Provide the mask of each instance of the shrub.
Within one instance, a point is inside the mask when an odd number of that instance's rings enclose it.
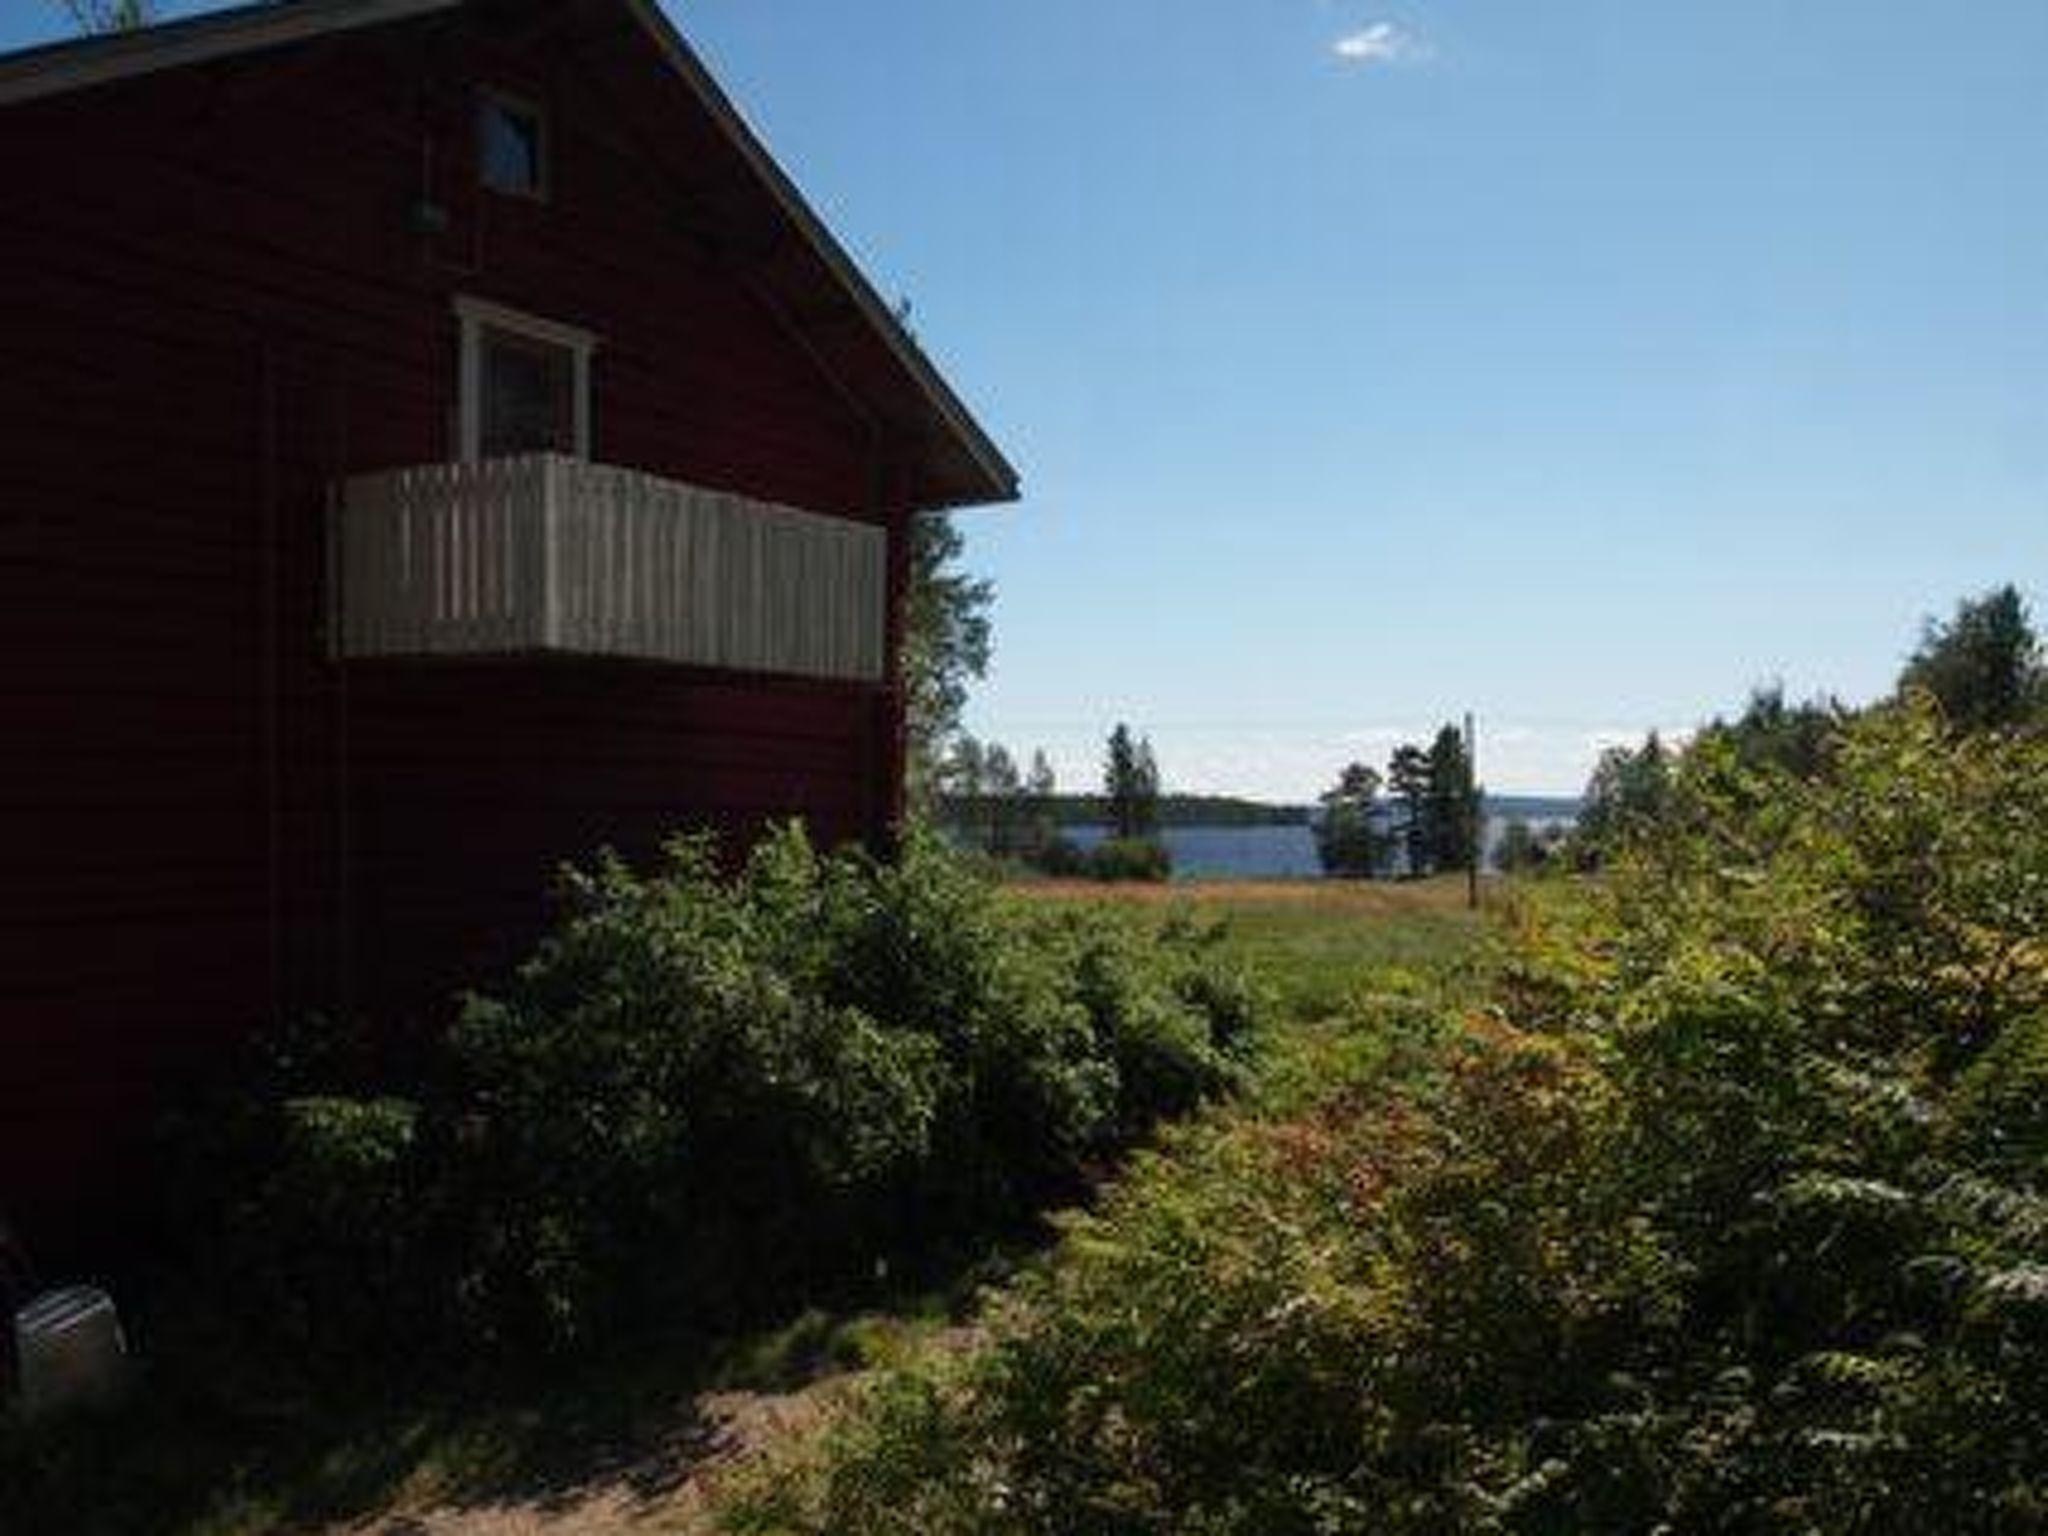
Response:
[[[874,1273],[878,1261],[917,1262],[1028,1216],[1040,1201],[1074,1190],[1091,1163],[1232,1083],[1257,999],[1208,934],[1109,912],[1045,911],[1017,902],[932,840],[915,836],[898,863],[817,851],[795,827],[767,836],[729,877],[708,838],[677,838],[651,873],[608,859],[564,874],[562,918],[516,975],[465,1002],[453,1031],[398,1072],[318,1031],[297,1038],[186,1139],[201,1229],[217,1238],[200,1290],[262,1299],[279,1354],[319,1370],[464,1339],[469,1352],[579,1344],[654,1312],[711,1329]]]
[[[1163,842],[1149,838],[1110,838],[1098,844],[1087,853],[1086,870],[1089,877],[1102,882],[1165,882],[1171,876],[1171,857]]]
[[[262,1042],[232,1081],[196,1102],[167,1126],[161,1149],[158,1246],[175,1251],[144,1292],[156,1303],[142,1321],[159,1354],[227,1382],[245,1369],[262,1374],[262,1383],[241,1383],[266,1395],[291,1389],[306,1374],[352,1378],[373,1371],[394,1347],[432,1337],[444,1314],[432,1297],[444,1276],[440,1150],[430,1138],[435,1124],[420,1099],[371,1088],[372,1055],[363,1032],[349,1024],[316,1018]]]
[[[1056,878],[1076,878],[1087,874],[1087,853],[1073,840],[1055,831],[1048,835],[1031,856],[1030,862],[1040,873]]]
[[[1958,1154],[2036,1190],[2048,1194],[2048,1011],[2013,1021],[1960,1078],[1948,1105],[1948,1130]]]
[[[917,1033],[893,1030],[803,983],[822,907],[808,848],[793,840],[767,844],[730,894],[716,879],[713,848],[701,840],[674,844],[661,875],[646,880],[613,860],[569,879],[570,914],[499,998],[471,998],[450,1043],[456,1095],[466,1114],[464,1151],[454,1172],[474,1221],[463,1297],[487,1328],[573,1339],[619,1310],[663,1303],[728,1314],[741,1296],[785,1284],[810,1244],[840,1244],[899,1167],[915,1163],[926,1151],[937,1088],[934,1043]]]
[[[993,1346],[953,1373],[891,1384],[741,1515],[779,1530],[1060,1531],[2042,1530],[2048,1523],[2048,1156],[2042,936],[2048,925],[2048,744],[2011,738],[1952,739],[1927,710],[1881,710],[1843,730],[1826,777],[1799,779],[1711,737],[1672,764],[1658,835],[1617,842],[1599,883],[1532,896],[1496,1011],[1449,1026],[1427,1071],[1401,1085],[1370,1077],[1332,1085],[1305,1115],[1193,1137],[1075,1228],[1063,1257],[997,1324]]]

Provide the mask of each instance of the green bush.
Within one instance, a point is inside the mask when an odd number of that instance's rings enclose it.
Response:
[[[2014,1020],[1960,1078],[1949,1105],[1948,1128],[1959,1154],[2039,1191],[2048,1194],[2048,1011]]]
[[[1335,1082],[1304,1116],[1191,1137],[1075,1228],[1062,1258],[997,1322],[994,1344],[963,1367],[888,1384],[834,1432],[816,1462],[779,1469],[736,1516],[756,1529],[911,1531],[2019,1531],[2048,1529],[2048,1007],[2048,743],[1953,736],[1920,705],[1871,713],[1836,738],[1828,774],[1797,779],[1710,738],[1673,763],[1657,835],[1618,844],[1599,882],[1532,896],[1494,1011],[1446,1026],[1443,1045],[1413,1077]]]
[[[1088,856],[1078,843],[1054,830],[1042,842],[1030,857],[1029,862],[1040,873],[1055,878],[1079,878],[1087,873]]]
[[[431,1337],[442,1318],[430,1281],[443,1277],[444,1196],[438,1185],[446,1162],[429,1137],[434,1123],[420,1100],[371,1088],[372,1054],[360,1029],[318,1018],[264,1042],[236,1076],[167,1126],[160,1157],[159,1234],[153,1239],[166,1253],[145,1292],[144,1333],[173,1372],[188,1363],[226,1387],[238,1371],[352,1377],[372,1371],[395,1345]],[[268,1379],[243,1385],[268,1394],[292,1384]]]
[[[1171,857],[1164,844],[1154,838],[1110,838],[1094,846],[1086,855],[1086,872],[1089,878],[1104,882],[1164,882],[1171,877]]]
[[[468,1353],[579,1344],[652,1314],[712,1328],[977,1241],[1078,1188],[1090,1165],[1232,1083],[1257,998],[1204,933],[1109,912],[1037,908],[1008,896],[934,841],[915,837],[899,862],[819,852],[793,827],[767,836],[731,876],[708,838],[678,838],[647,874],[609,858],[564,876],[562,918],[513,978],[465,1002],[455,1028],[404,1072],[379,1071],[333,1031],[304,1033],[185,1139],[191,1231],[212,1234],[196,1292],[233,1297],[245,1318],[262,1319],[279,1354],[317,1372],[461,1342]]]

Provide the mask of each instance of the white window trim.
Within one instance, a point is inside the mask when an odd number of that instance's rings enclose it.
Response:
[[[462,462],[477,463],[482,455],[482,339],[485,328],[508,332],[568,350],[573,358],[572,407],[576,457],[587,460],[592,458],[591,361],[600,343],[597,334],[579,327],[538,317],[469,295],[457,295],[453,304],[460,326],[459,451]]]

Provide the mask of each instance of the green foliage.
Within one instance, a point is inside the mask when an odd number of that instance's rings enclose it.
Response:
[[[1410,874],[1421,874],[1430,868],[1431,842],[1430,804],[1432,791],[1431,768],[1428,754],[1421,747],[1408,743],[1397,747],[1390,758],[1387,779],[1388,791],[1401,805],[1400,835],[1405,871]]]
[[[62,0],[64,9],[80,32],[90,34],[100,34],[134,30],[153,25],[157,19],[157,8],[152,0]]]
[[[898,863],[820,853],[793,827],[769,836],[728,876],[709,838],[673,840],[659,869],[643,874],[609,858],[564,876],[562,919],[514,978],[467,1001],[455,1030],[394,1084],[328,1030],[295,1041],[220,1111],[188,1131],[186,1224],[210,1255],[192,1292],[229,1298],[245,1332],[267,1326],[276,1356],[319,1377],[457,1346],[467,1355],[587,1344],[653,1315],[712,1329],[873,1274],[878,1263],[910,1266],[1028,1218],[1043,1200],[1077,1189],[1088,1167],[1235,1081],[1256,1001],[1211,933],[1104,911],[1041,909],[1007,896],[928,836],[915,833]]]
[[[1377,873],[1385,861],[1389,839],[1379,824],[1379,794],[1383,780],[1373,768],[1361,763],[1352,763],[1343,770],[1336,785],[1320,797],[1321,816],[1314,827],[1319,860],[1326,873],[1365,878]]]
[[[2016,588],[2009,584],[1960,603],[1948,623],[1927,622],[1920,646],[1900,676],[1901,692],[1920,690],[1934,695],[1952,726],[1965,731],[2004,728],[2021,724],[2041,710],[2048,684],[2041,645],[2024,601]]]
[[[1164,844],[1154,836],[1109,838],[1089,849],[1085,858],[1085,873],[1089,878],[1106,883],[1129,882],[1164,882],[1171,877],[1171,856]]]
[[[574,1339],[616,1311],[663,1300],[729,1315],[749,1290],[786,1287],[814,1250],[843,1247],[896,1173],[926,1153],[939,1096],[937,1043],[921,1031],[891,1029],[832,982],[835,942],[863,915],[851,909],[875,894],[853,865],[822,860],[794,833],[765,841],[730,888],[717,879],[715,848],[702,838],[672,843],[660,872],[643,878],[612,859],[568,879],[569,915],[501,997],[470,1000],[450,1047],[473,1155],[463,1159],[464,1203],[479,1219],[462,1293],[495,1328],[511,1321],[519,1332]]]
[[[1159,774],[1149,741],[1134,736],[1127,725],[1118,723],[1108,739],[1105,767],[1105,793],[1113,838],[1126,841],[1151,837],[1158,828]]]
[[[1949,1131],[1958,1146],[1971,1160],[2048,1193],[2048,1010],[2012,1019],[1994,1041],[1960,1077],[1953,1098]]]
[[[1638,751],[1616,745],[1603,753],[1586,788],[1571,847],[1573,859],[1581,868],[1593,868],[1637,842],[1656,836],[1668,807],[1673,758],[1653,731]]]
[[[248,1371],[265,1378],[316,1375],[353,1380],[373,1366],[387,1340],[413,1338],[431,1329],[436,1310],[405,1283],[416,1256],[437,1246],[445,1214],[434,1186],[437,1158],[418,1094],[386,1093],[371,1085],[370,1049],[360,1029],[318,1018],[264,1042],[233,1085],[201,1101],[166,1128],[160,1160],[162,1241],[183,1256],[161,1280],[159,1349],[175,1372],[184,1358],[216,1357],[202,1368],[230,1377]],[[264,1380],[254,1390],[289,1389],[290,1381]]]
[[[1733,750],[1741,766],[1758,774],[1776,771],[1803,779],[1816,777],[1830,769],[1834,740],[1851,715],[1839,701],[1821,697],[1802,704],[1787,703],[1782,685],[1775,684],[1754,689],[1742,713],[1732,721],[1714,720],[1701,731],[1701,739],[1725,741]]]
[[[1551,867],[1559,858],[1564,835],[1558,828],[1536,828],[1527,821],[1517,818],[1508,822],[1503,829],[1500,842],[1493,854],[1493,862],[1501,872],[1509,874],[1531,874]]]
[[[1439,730],[1428,751],[1424,808],[1427,856],[1432,870],[1467,869],[1476,858],[1482,821],[1482,797],[1465,737],[1454,725],[1446,724]]]
[[[952,1371],[891,1381],[806,1468],[786,1469],[748,1515],[784,1530],[1081,1532],[1796,1530],[1822,1533],[2048,1528],[2048,994],[2048,745],[2011,735],[1955,736],[1931,707],[1880,709],[1844,727],[1817,779],[1712,736],[1660,768],[1658,836],[1618,838],[1598,883],[1544,886],[1511,915],[1512,957],[1489,1008],[1324,1076],[1280,1118],[1235,1117],[1185,1137],[1072,1232],[1061,1258],[996,1322],[992,1347]]]
[[[1040,873],[1057,878],[1079,878],[1087,873],[1087,854],[1078,843],[1056,832],[1051,832],[1034,855],[1033,865]]]
[[[1377,877],[1397,862],[1401,872],[1413,876],[1466,867],[1474,857],[1483,820],[1483,801],[1465,738],[1453,724],[1443,725],[1427,750],[1410,742],[1395,748],[1385,777],[1360,762],[1347,765],[1333,788],[1320,797],[1320,813],[1315,822],[1319,859],[1326,873],[1358,877]],[[1380,800],[1382,787],[1390,793],[1391,803]]]
[[[998,859],[1021,859],[1038,865],[1057,835],[1053,814],[1056,791],[1055,775],[1043,750],[1034,751],[1028,772],[1020,774],[1013,756],[1000,743],[984,743],[964,731],[956,735],[941,766],[939,814],[963,841]]]
[[[964,574],[957,565],[965,543],[948,513],[919,514],[911,520],[910,578],[906,595],[904,677],[907,696],[909,792],[914,805],[926,805],[937,789],[943,745],[957,728],[970,681],[985,676],[992,651],[991,609],[994,601],[993,583]]]

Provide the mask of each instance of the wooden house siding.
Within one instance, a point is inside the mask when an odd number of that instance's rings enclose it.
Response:
[[[595,331],[594,458],[887,529],[891,615],[902,608],[910,476],[886,427],[861,408],[859,384],[822,363],[746,267],[778,259],[770,233],[722,225],[691,196],[727,197],[732,155],[623,26],[535,27],[524,46],[490,45],[461,14],[405,23],[0,110],[0,290],[7,308],[0,390],[0,698],[0,819],[10,870],[0,889],[0,1206],[50,1240],[56,1207],[124,1181],[147,1117],[170,1089],[266,1021],[319,1007],[433,1017],[457,984],[486,976],[531,942],[550,869],[607,844],[645,858],[667,831],[704,824],[744,838],[769,819],[802,814],[822,841],[881,838],[899,806],[902,702],[893,686],[742,675],[613,659],[334,663],[324,628],[328,498],[347,475],[454,458],[458,294],[473,294]],[[544,204],[479,191],[469,149],[475,86],[510,87],[546,106],[555,167]],[[422,197],[446,207],[447,233],[426,238],[407,226]]]

